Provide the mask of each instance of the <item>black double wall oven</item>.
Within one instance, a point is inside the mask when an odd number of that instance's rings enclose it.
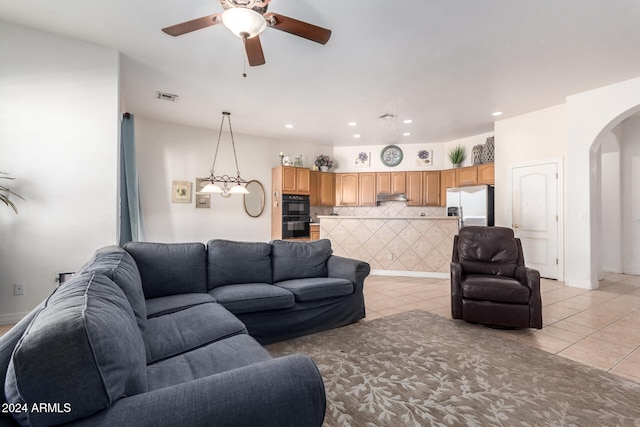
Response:
[[[297,238],[310,238],[310,201],[309,196],[301,195],[290,195],[282,194],[282,239]]]

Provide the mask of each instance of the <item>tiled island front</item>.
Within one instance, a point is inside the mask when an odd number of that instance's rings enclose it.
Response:
[[[453,245],[453,237],[457,232],[457,217],[435,217],[431,216],[419,217],[370,217],[348,216],[319,216],[320,224],[320,237],[330,240],[335,255],[354,258],[368,262],[371,266],[372,274],[404,275],[430,277],[448,277]]]

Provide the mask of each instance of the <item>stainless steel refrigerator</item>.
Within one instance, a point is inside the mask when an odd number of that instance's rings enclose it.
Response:
[[[459,216],[459,227],[478,225],[479,226],[494,226],[494,186],[480,185],[474,186],[451,188],[447,188],[446,203],[447,216]]]

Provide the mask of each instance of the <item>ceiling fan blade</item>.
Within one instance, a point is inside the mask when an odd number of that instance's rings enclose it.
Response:
[[[214,14],[208,16],[188,21],[168,27],[162,29],[162,31],[169,35],[173,36],[177,36],[218,24],[222,22],[220,14]]]
[[[331,34],[331,30],[330,30],[301,21],[283,15],[272,13],[267,13],[264,16],[268,24],[273,28],[293,34],[321,44],[326,44],[330,38]]]
[[[259,36],[256,36],[252,38],[247,38],[243,39],[248,60],[250,66],[257,66],[265,64],[265,60],[263,51],[261,43]]]

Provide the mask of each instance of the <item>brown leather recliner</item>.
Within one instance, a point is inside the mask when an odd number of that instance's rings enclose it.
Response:
[[[540,291],[540,276],[537,270],[525,267],[520,239],[515,237],[512,229],[503,227],[485,227],[473,226],[460,229],[459,234],[454,237],[454,245],[451,266],[451,299],[452,317],[470,322],[504,327],[523,328],[542,328],[542,307]]]

